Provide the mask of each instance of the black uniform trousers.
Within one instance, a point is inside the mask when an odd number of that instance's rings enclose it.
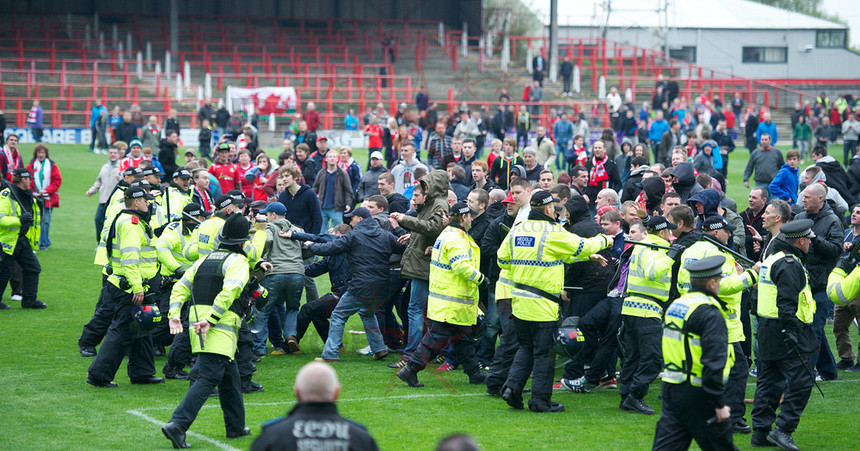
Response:
[[[252,361],[253,355],[252,349],[253,347],[253,335],[251,332],[246,320],[243,320],[239,329],[238,334],[236,360],[240,376],[243,383],[249,383],[256,368]]]
[[[730,423],[733,424],[744,418],[746,408],[744,401],[746,395],[746,391],[749,368],[749,364],[742,350],[742,342],[736,342],[731,344],[733,347],[735,355],[735,360],[724,388],[725,395],[724,397],[726,404],[731,408],[731,416]]]
[[[715,416],[714,408],[706,401],[703,390],[699,387],[694,387],[688,384],[672,384],[664,382],[662,386],[662,409],[660,418],[657,424],[653,446],[652,450],[687,450],[694,439],[703,451],[715,450],[735,450],[739,449],[733,444],[731,421],[708,425],[707,421]]]
[[[609,297],[599,303],[587,314],[583,317],[579,327],[586,338],[586,345],[582,352],[584,362],[590,362],[590,366],[585,371],[585,376],[588,381],[599,382],[603,377],[614,378],[617,364],[618,334],[621,322],[622,297]]]
[[[108,282],[105,296],[106,306],[112,313],[112,319],[103,343],[92,363],[89,367],[89,375],[92,381],[105,383],[113,381],[117,371],[126,355],[128,355],[127,373],[130,379],[139,379],[151,377],[155,374],[153,348],[150,335],[139,336],[132,326],[133,319],[132,314],[132,294],[121,290]]]
[[[565,304],[570,304],[569,313],[566,317],[571,316],[577,316],[581,318],[580,329],[585,317],[600,304],[600,301],[606,298],[605,292],[576,292],[571,297],[571,301]],[[586,363],[590,363],[590,359],[594,356],[594,349],[598,342],[595,336],[591,335],[592,340],[586,340],[586,348],[591,347],[590,350],[585,349],[571,361],[565,365],[563,378],[571,380],[580,378],[584,373],[584,367]]]
[[[107,276],[102,276],[102,287],[92,318],[83,328],[82,334],[79,340],[79,346],[89,346],[96,347],[102,342],[110,326],[113,316],[113,310],[109,307],[108,290],[108,286],[113,286],[107,282]]]
[[[174,337],[170,334],[168,321],[169,305],[170,296],[174,283],[170,282],[171,283],[163,283],[159,292],[157,304],[162,316],[163,320],[155,326],[151,334],[153,343],[155,345],[168,346],[172,344]],[[162,281],[167,281],[166,276]]]
[[[429,319],[430,326],[416,349],[411,356],[409,363],[413,368],[422,369],[445,348],[450,345],[457,360],[462,364],[464,372],[469,375],[474,375],[480,371],[476,355],[476,349],[474,341],[468,338],[474,326],[456,325]]]
[[[759,368],[752,413],[753,429],[769,431],[774,422],[784,432],[791,434],[796,429],[809,398],[814,382],[813,378],[804,366],[804,361],[808,362],[809,354],[802,354],[802,360],[792,353],[780,360],[770,360],[758,359]],[[780,415],[776,416],[776,407],[780,407]],[[780,397],[784,392],[785,397],[780,405]]]
[[[181,333],[172,336],[172,341],[167,354],[167,360],[162,371],[166,375],[178,372],[191,363],[192,357],[192,352],[189,334],[189,323],[188,318],[190,303],[184,303],[180,313],[180,318],[183,329]],[[167,312],[162,312],[165,318],[167,318]]]
[[[297,318],[297,338],[300,342],[311,323],[313,325],[323,342],[327,341],[330,324],[329,320],[334,309],[340,299],[331,292],[318,299],[306,302],[300,309]]]
[[[540,322],[522,320],[514,316],[514,320],[519,346],[511,367],[505,387],[512,389],[516,394],[521,394],[529,375],[532,375],[532,396],[528,402],[530,410],[539,411],[549,411],[554,377],[554,355],[549,355],[554,343],[553,333],[557,330],[558,321]]]
[[[188,430],[202,407],[216,386],[218,386],[219,400],[224,416],[225,426],[228,433],[237,433],[243,430],[245,426],[245,415],[241,384],[237,362],[224,355],[205,352],[197,353],[197,358],[190,375],[192,382],[187,393],[171,417],[170,422],[174,422],[181,426],[184,430]]]
[[[408,314],[407,312],[408,302],[403,303],[403,289],[408,280],[400,278],[400,269],[390,269],[388,298],[376,309],[376,317],[385,343],[388,348],[395,349],[401,348],[406,345],[403,341],[405,335],[404,331],[408,329]],[[394,313],[395,309],[400,319],[404,321],[402,327]]]
[[[488,376],[487,375],[486,383],[488,391],[499,392],[504,385],[507,379],[519,345],[514,319],[512,315],[511,299],[504,299],[497,301],[496,310],[500,326],[500,335]]]
[[[623,398],[630,394],[639,399],[643,398],[647,395],[649,386],[658,376],[662,368],[662,325],[659,318],[645,318],[627,315],[621,315],[624,326],[625,354],[622,365],[619,386],[619,394]]]
[[[14,250],[11,255],[4,252],[0,252],[0,292],[1,298],[12,276],[16,261],[20,266],[22,271],[22,297],[24,301],[32,301],[36,300],[38,292],[39,275],[41,271],[41,266],[26,236],[19,236]]]

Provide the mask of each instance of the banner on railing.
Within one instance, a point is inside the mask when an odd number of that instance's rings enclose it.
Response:
[[[259,118],[267,118],[271,113],[278,117],[287,117],[295,113],[297,107],[298,97],[294,87],[276,87],[242,88],[228,86],[226,94],[226,107],[231,113],[238,110],[244,112],[246,116],[256,112]]]
[[[43,130],[42,142],[56,144],[89,144],[92,140],[92,136],[91,129],[76,129],[72,128],[52,129],[47,128]],[[12,134],[19,135],[19,143],[34,143],[35,140],[32,134],[32,130],[28,128],[7,128],[4,132],[4,143],[6,137]]]

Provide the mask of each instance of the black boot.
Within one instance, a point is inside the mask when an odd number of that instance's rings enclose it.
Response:
[[[425,386],[421,383],[417,380],[417,372],[422,369],[417,367],[412,364],[413,363],[408,363],[396,373],[398,377],[403,381],[407,383],[409,387],[417,388]]]
[[[775,445],[770,442],[767,437],[768,437],[769,431],[765,429],[754,429],[751,438],[751,447],[755,448],[760,447],[775,447]]]
[[[191,446],[185,442],[185,432],[180,425],[172,422],[163,425],[162,430],[163,434],[171,441],[174,448],[179,449],[184,449],[191,448]]]
[[[775,427],[768,435],[767,438],[771,443],[779,447],[784,450],[789,451],[799,451],[799,448],[796,446],[790,433],[782,431],[779,427]]]
[[[480,372],[480,370],[476,370],[476,373],[468,374],[469,378],[469,384],[476,385],[481,385],[485,384],[487,375],[484,373]]]
[[[516,393],[512,388],[508,387],[504,387],[502,391],[502,397],[506,402],[509,406],[515,409],[523,409],[524,407],[523,401],[521,393]]]

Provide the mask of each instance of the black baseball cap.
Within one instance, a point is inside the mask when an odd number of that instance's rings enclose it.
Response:
[[[232,196],[224,194],[220,196],[215,200],[215,207],[219,210],[225,208],[230,205],[239,205],[243,203]]]
[[[23,167],[21,168],[17,168],[13,170],[13,176],[20,178],[31,178],[31,175],[28,169]]]
[[[191,179],[192,175],[188,170],[183,168],[178,170],[173,173],[173,178],[187,178]]]
[[[709,217],[703,222],[702,226],[702,230],[706,232],[709,231],[713,231],[721,229],[724,229],[731,233],[735,230],[735,227],[728,222],[724,217],[716,215]]]
[[[197,203],[190,203],[183,208],[183,213],[192,216],[205,216],[205,211],[201,205]]]
[[[343,219],[350,219],[355,216],[365,219],[369,218],[372,216],[370,212],[367,208],[363,207],[359,207],[343,215]]]
[[[134,176],[135,178],[139,178],[143,176],[142,173],[143,172],[140,168],[136,167],[130,167],[128,168],[122,172],[122,176],[124,177],[129,176]]]

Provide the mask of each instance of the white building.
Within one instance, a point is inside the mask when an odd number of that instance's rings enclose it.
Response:
[[[670,56],[705,67],[744,77],[775,79],[856,79],[860,74],[860,55],[846,48],[848,28],[841,24],[745,0],[558,0],[558,26],[560,38],[601,37],[605,26],[607,39],[651,49],[662,49],[668,44]],[[533,9],[549,33],[549,0],[524,0]]]

